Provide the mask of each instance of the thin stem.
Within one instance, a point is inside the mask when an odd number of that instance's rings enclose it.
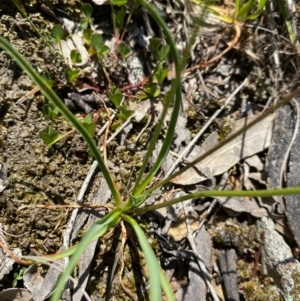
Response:
[[[216,146],[212,148],[204,154],[200,156],[188,164],[177,172],[165,179],[160,182],[144,192],[145,194],[150,193],[161,187],[190,168],[194,167],[198,163],[216,151],[221,147],[227,144],[241,134],[247,131],[251,127],[255,124],[263,119],[270,114],[273,113],[283,105],[290,101],[296,96],[300,94],[300,88],[296,88],[274,106],[268,109],[266,109],[265,113],[258,116],[242,128],[224,140]]]
[[[180,110],[181,102],[181,67],[180,58],[172,35],[164,21],[158,13],[154,6],[147,1],[141,0],[142,5],[147,9],[157,24],[161,27],[163,31],[167,41],[170,46],[170,52],[173,58],[175,66],[176,76],[173,82],[171,91],[167,97],[164,107],[163,112],[156,128],[148,150],[144,159],[144,163],[141,168],[137,177],[135,185],[133,188],[132,193],[135,196],[137,196],[143,192],[143,191],[153,178],[168,154],[174,134],[177,121]],[[164,119],[167,113],[167,111],[172,102],[174,91],[176,93],[174,105],[172,114],[169,126],[166,135],[165,139],[159,154],[156,161],[151,169],[143,181],[141,182],[144,172],[148,164],[151,155],[153,150],[157,143],[157,140],[162,128]]]
[[[212,190],[196,192],[191,194],[186,195],[158,204],[141,208],[130,209],[127,213],[139,213],[139,214],[155,210],[161,208],[170,206],[186,200],[207,197],[219,197],[217,196],[224,197],[265,197],[278,196],[293,195],[300,194],[300,187],[291,187],[287,188],[275,189],[266,190],[244,191],[226,191]]]

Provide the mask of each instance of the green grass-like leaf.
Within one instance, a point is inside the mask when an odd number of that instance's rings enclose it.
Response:
[[[161,287],[160,268],[159,263],[143,231],[135,220],[128,215],[122,214],[122,218],[130,224],[134,230],[134,231],[137,236],[140,245],[144,254],[148,270],[149,275],[150,289],[150,301],[161,301]]]
[[[141,0],[141,3],[148,11],[157,24],[157,25],[161,27],[166,38],[167,42],[170,47],[170,53],[175,65],[175,79],[172,84],[171,89],[166,95],[164,108],[159,121],[155,129],[142,166],[138,174],[132,193],[136,197],[140,195],[151,181],[159,169],[168,154],[172,142],[181,105],[181,61],[172,35],[164,21],[154,6],[145,0]],[[173,104],[173,109],[168,129],[163,144],[156,161],[146,176],[144,178],[144,173],[152,153],[156,145],[156,142],[161,132],[162,126],[163,128],[164,119],[171,104]]]
[[[71,256],[69,263],[64,271],[60,277],[56,286],[56,289],[51,297],[50,301],[58,301],[61,295],[65,284],[69,276],[72,272],[80,257],[83,252],[88,244],[94,240],[97,239],[119,223],[121,211],[119,209],[115,209],[109,213],[104,217],[100,220],[93,224],[84,236],[76,247],[75,253]]]
[[[127,2],[127,0],[111,0],[111,3],[112,5],[121,6],[125,5]]]

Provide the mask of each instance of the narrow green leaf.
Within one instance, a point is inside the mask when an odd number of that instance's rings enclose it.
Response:
[[[121,6],[125,5],[127,2],[127,0],[111,0],[111,3],[112,5]]]
[[[132,218],[124,214],[121,214],[122,218],[128,222],[132,227],[137,236],[140,245],[144,254],[145,259],[149,275],[150,291],[150,301],[161,301],[162,299],[161,285],[160,268],[158,261],[143,231],[136,221]]]
[[[166,296],[166,300],[171,301],[176,301],[174,294],[169,282],[163,272],[161,268],[160,271],[160,275],[162,288]]]
[[[219,196],[224,197],[267,197],[278,196],[295,195],[300,194],[300,187],[290,187],[286,188],[277,189],[255,190],[223,191],[218,190],[212,191],[212,190],[193,193],[188,194],[181,197],[175,198],[165,202],[156,205],[152,205],[142,208],[135,208],[128,211],[131,213],[137,213],[139,214],[155,210],[162,208],[171,206],[175,204],[189,200],[208,197],[210,198],[214,198]],[[152,188],[147,191],[151,192]]]
[[[55,143],[60,140],[60,136],[59,138],[60,132],[56,130],[54,130],[51,126],[47,126],[47,127],[44,131],[39,134],[42,139],[47,146],[49,146]]]
[[[259,4],[257,10],[252,14],[247,17],[246,20],[254,20],[258,18],[262,12],[266,4],[267,0],[259,0]]]
[[[237,16],[237,20],[238,20],[242,21],[246,19],[252,9],[254,9],[254,7],[256,0],[250,0],[243,4],[242,6],[238,12]]]
[[[76,247],[76,251],[70,259],[69,263],[60,277],[57,283],[56,288],[53,294],[50,299],[52,301],[58,301],[61,295],[65,284],[69,276],[72,272],[80,257],[83,252],[88,244],[97,239],[119,223],[120,219],[120,213],[121,213],[120,209],[115,209],[110,212],[104,217],[92,225]]]
[[[24,18],[27,18],[27,14],[23,6],[19,0],[12,0],[12,1],[19,11]]]
[[[163,110],[159,121],[156,126],[146,154],[144,158],[144,162],[139,171],[132,192],[134,196],[140,195],[148,184],[150,183],[164,161],[169,151],[173,139],[177,121],[181,106],[181,78],[182,62],[184,59],[180,58],[171,32],[163,19],[159,14],[154,6],[145,0],[140,0],[140,2],[147,10],[156,23],[161,27],[166,38],[167,44],[170,45],[170,53],[175,65],[175,78],[172,84],[170,92],[167,95]],[[173,110],[165,138],[157,159],[145,177],[144,178],[144,173],[148,165],[149,160],[155,147],[157,144],[157,140],[160,134],[169,108],[172,103],[173,105]]]
[[[116,21],[119,28],[119,29],[123,29],[124,23],[124,21],[126,13],[125,9],[122,6],[121,9],[118,10],[116,14]]]
[[[241,6],[240,0],[235,0],[235,5],[234,14],[234,18],[237,19],[239,11],[240,11],[240,4]]]

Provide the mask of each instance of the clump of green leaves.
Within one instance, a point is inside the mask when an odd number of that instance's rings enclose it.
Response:
[[[77,68],[70,68],[68,67],[66,71],[67,82],[71,84],[74,84],[76,81],[81,70]]]
[[[134,114],[134,111],[130,110],[127,109],[126,106],[122,105],[122,101],[124,98],[119,88],[112,86],[109,92],[108,93],[109,98],[119,111],[118,115],[117,113],[118,120],[114,121],[114,122],[111,127],[112,127],[113,130],[117,129],[119,126]]]
[[[244,22],[248,20],[254,20],[258,18],[261,14],[266,4],[267,0],[250,0],[246,1],[240,0],[235,0],[234,10],[229,14],[227,9],[224,9],[224,7],[218,6],[218,2],[211,1],[208,3],[202,0],[192,0],[192,2],[196,3],[212,13],[219,19],[228,23],[233,23],[237,21],[240,22]]]
[[[48,125],[44,131],[40,132],[40,134],[39,134],[43,141],[47,146],[50,146],[54,144],[73,133],[74,133],[74,130],[68,131],[67,133],[61,134],[60,130],[55,130],[53,127]],[[90,137],[94,137],[95,131],[95,123],[92,118],[92,114],[89,114],[85,116],[83,120],[80,120],[81,123],[87,131]],[[44,114],[49,118],[53,120],[57,119],[59,116],[60,112],[58,108],[52,104],[45,104],[43,107]]]
[[[16,287],[18,283],[18,281],[23,280],[23,276],[27,268],[25,267],[18,267],[18,271],[14,273],[13,277],[14,277],[12,285],[14,287]]]

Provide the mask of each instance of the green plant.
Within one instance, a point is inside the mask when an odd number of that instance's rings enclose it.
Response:
[[[18,267],[18,272],[14,273],[13,278],[14,276],[13,284],[12,282],[13,287],[16,287],[18,282],[18,281],[23,279],[23,276],[26,270],[26,267]]]
[[[225,8],[214,4],[214,1],[210,2],[199,0],[190,0],[193,2],[201,6],[209,11],[215,15],[219,19],[228,23],[243,22],[249,20],[253,20],[258,18],[262,12],[266,4],[267,0],[249,0],[247,1],[235,0],[234,7],[232,8]]]
[[[164,109],[154,131],[149,147],[137,176],[134,184],[126,195],[122,198],[120,190],[106,166],[100,152],[91,136],[90,130],[83,123],[79,122],[63,103],[45,80],[40,77],[23,57],[4,39],[0,36],[0,47],[12,56],[22,69],[26,71],[54,107],[47,108],[51,115],[56,108],[72,125],[75,129],[84,139],[95,157],[112,193],[115,208],[104,217],[91,226],[79,244],[60,253],[44,257],[45,260],[53,261],[64,257],[71,256],[69,263],[59,280],[55,291],[51,299],[58,300],[69,275],[70,275],[83,251],[90,242],[98,238],[116,226],[122,220],[126,222],[133,228],[145,257],[147,266],[149,271],[150,293],[150,300],[161,300],[162,289],[168,300],[175,300],[171,289],[161,269],[153,251],[143,231],[135,219],[133,214],[141,213],[170,205],[194,198],[220,196],[259,196],[264,197],[276,195],[300,194],[300,187],[272,190],[250,191],[202,191],[186,195],[161,204],[143,208],[139,207],[144,204],[148,197],[170,180],[194,165],[219,147],[227,143],[235,137],[234,135],[228,138],[205,154],[201,156],[176,173],[152,186],[150,185],[168,154],[173,138],[181,104],[181,75],[182,65],[171,34],[164,22],[152,5],[145,1],[141,2],[163,30],[170,47],[170,53],[175,64],[176,75],[171,88],[164,100]],[[155,147],[159,136],[162,132],[164,120],[171,106],[173,106],[172,114],[158,158],[147,173],[149,159]],[[300,92],[298,88],[264,115],[259,116],[256,121],[263,118],[269,113],[274,111],[281,105],[288,102],[293,96]],[[120,107],[122,94],[116,89],[112,89],[110,97],[114,101],[115,105]],[[167,48],[158,46],[155,50],[160,50],[158,56],[164,61]],[[162,80],[163,66],[156,69],[158,81]],[[97,39],[96,47],[101,53],[102,45]],[[244,131],[255,122],[249,123],[243,130]],[[90,125],[91,118],[85,122]],[[237,131],[236,135],[241,134]]]
[[[81,20],[81,26],[83,29],[87,29],[87,28],[90,23],[91,18],[93,11],[93,10],[90,4],[84,3],[81,8],[83,13],[84,13],[85,17]]]
[[[41,132],[40,131],[40,136],[44,142],[47,146],[50,146],[56,143],[62,139],[68,136],[74,132],[74,130],[72,130],[66,133],[62,134],[57,130],[50,126],[47,126],[45,130]],[[87,131],[90,137],[93,137],[95,132],[95,123],[92,119],[92,118],[91,114],[89,114],[84,117],[84,119],[79,121],[84,127]],[[45,113],[45,115],[52,119],[56,119],[59,111],[57,107],[55,107],[52,105],[47,105],[47,104],[43,106],[43,110]]]

